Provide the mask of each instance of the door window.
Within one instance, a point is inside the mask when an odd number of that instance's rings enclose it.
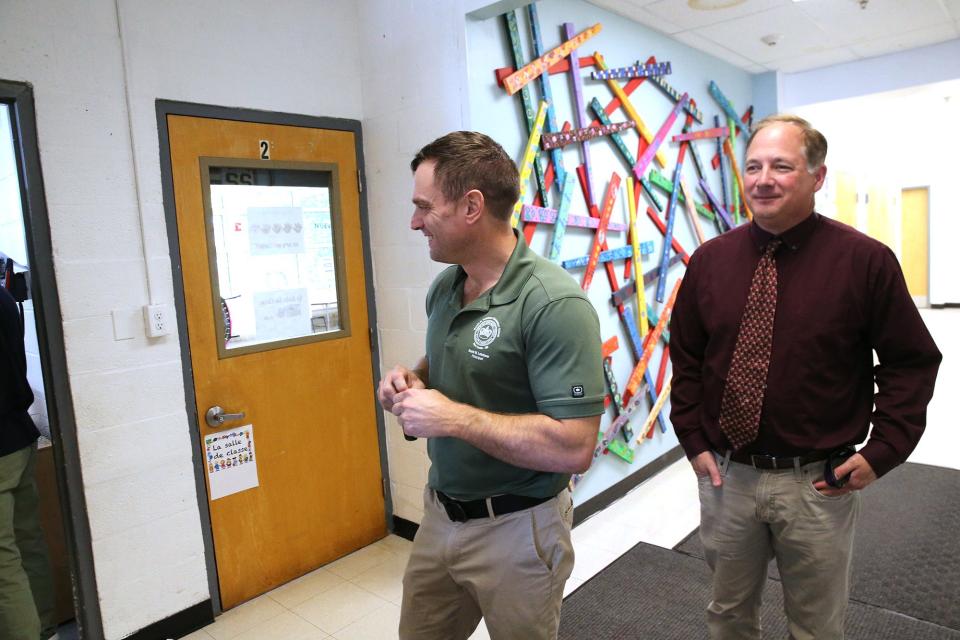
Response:
[[[301,163],[254,162],[205,158],[201,160],[204,181],[208,246],[212,248],[210,262],[220,358],[291,344],[349,336],[341,251],[342,242],[336,166]]]

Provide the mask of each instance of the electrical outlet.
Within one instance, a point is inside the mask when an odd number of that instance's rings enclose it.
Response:
[[[145,305],[143,309],[146,332],[147,337],[153,338],[163,336],[169,334],[170,330],[170,320],[168,306],[164,304],[155,304],[151,305]]]

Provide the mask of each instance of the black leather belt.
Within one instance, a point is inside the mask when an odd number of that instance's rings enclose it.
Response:
[[[553,497],[541,498],[508,494],[495,496],[489,499],[480,499],[468,501],[461,501],[454,499],[439,491],[434,490],[438,499],[445,509],[449,518],[455,522],[465,522],[470,519],[481,518],[508,514],[542,504]]]
[[[810,463],[827,459],[830,455],[830,451],[822,450],[824,451],[815,451],[801,456],[789,457],[779,457],[757,454],[734,453],[730,459],[735,462],[752,466],[757,469],[764,470],[777,470],[792,469],[798,466],[803,466]]]

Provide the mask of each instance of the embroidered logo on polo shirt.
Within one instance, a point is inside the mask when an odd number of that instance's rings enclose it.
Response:
[[[479,321],[474,328],[473,348],[467,350],[472,357],[478,360],[484,360],[490,357],[489,354],[483,352],[500,336],[501,328],[499,321],[494,317],[488,316]]]
[[[585,394],[584,387],[583,385],[573,385],[571,388],[571,396],[574,398],[583,398]]]

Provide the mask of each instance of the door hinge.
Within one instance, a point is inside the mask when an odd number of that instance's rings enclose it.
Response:
[[[361,172],[358,168],[357,172],[358,192],[361,193],[363,192],[363,186]]]
[[[382,496],[385,500],[386,496],[386,491],[387,481],[384,477],[381,480],[381,486]]]
[[[372,327],[368,328],[368,337],[370,349],[372,352],[374,348],[374,330]]]

